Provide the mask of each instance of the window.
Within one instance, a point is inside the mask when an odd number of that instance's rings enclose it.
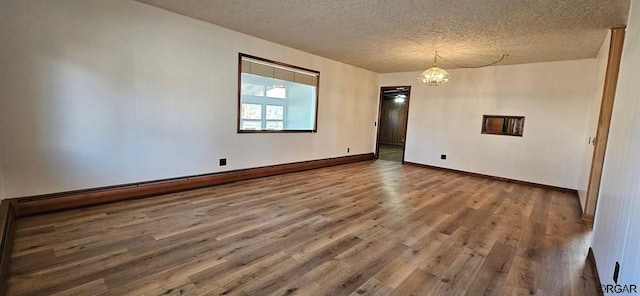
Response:
[[[319,72],[247,55],[240,53],[239,58],[239,89],[238,132],[243,133],[268,132],[315,132],[317,128],[317,112]]]
[[[262,105],[258,104],[243,103],[241,108],[242,128],[249,130],[260,130],[262,121]]]
[[[484,115],[483,117],[482,134],[494,134],[501,135],[518,136],[522,137],[523,133],[524,123],[525,116],[506,116]]]

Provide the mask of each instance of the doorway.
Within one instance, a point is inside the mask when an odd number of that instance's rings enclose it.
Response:
[[[376,148],[376,158],[383,160],[399,162],[404,163],[405,142],[406,138],[410,94],[411,86],[395,86],[393,87],[382,87],[380,93],[379,112]]]

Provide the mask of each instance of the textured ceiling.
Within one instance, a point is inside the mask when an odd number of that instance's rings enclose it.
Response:
[[[511,55],[499,64],[514,64],[595,57],[610,27],[624,25],[628,16],[629,0],[446,0],[442,1],[426,0],[260,0],[136,0],[274,42],[381,73],[413,71],[423,70],[432,63],[434,49],[446,59],[457,64],[472,66],[490,63],[504,53]],[[439,65],[445,68],[457,68],[452,64],[440,60]]]

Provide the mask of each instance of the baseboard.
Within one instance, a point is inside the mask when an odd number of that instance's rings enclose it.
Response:
[[[590,214],[583,213],[581,218],[583,221],[593,223],[594,219],[594,215]]]
[[[245,180],[270,176],[350,163],[376,159],[373,153],[355,155],[269,166],[224,172],[145,182],[68,192],[9,199],[14,208],[16,217],[69,209],[149,196],[163,194]]]
[[[573,189],[566,188],[536,183],[531,182],[512,179],[476,173],[453,169],[423,164],[405,161],[404,164],[427,168],[447,171],[459,173],[478,177],[487,178],[495,180],[525,185],[538,187],[546,189],[565,192],[575,194],[577,197],[578,193],[577,190]]]
[[[14,213],[13,208],[9,201],[3,199],[0,203],[0,295],[4,295],[6,294],[9,277],[9,267],[13,245],[14,221]]]
[[[591,247],[588,249],[587,260],[588,261],[593,271],[594,275],[594,282],[596,286],[596,290],[598,294],[600,296],[604,295],[601,287],[602,287],[599,274],[596,263],[595,256]]]

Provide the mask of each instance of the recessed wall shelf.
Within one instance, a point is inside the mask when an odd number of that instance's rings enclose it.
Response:
[[[522,137],[523,133],[525,116],[515,116],[493,115],[483,115],[482,130],[482,134],[491,134],[500,135],[517,136]]]

